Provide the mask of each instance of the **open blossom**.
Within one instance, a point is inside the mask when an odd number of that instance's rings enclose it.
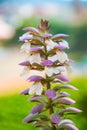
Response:
[[[27,56],[27,61],[28,59],[31,64],[36,63],[40,64],[41,62],[41,58],[39,53],[35,53],[37,54],[33,54],[28,57]]]
[[[61,63],[65,63],[63,62],[68,61],[68,57],[66,53],[61,51],[57,51],[56,53],[59,61]]]
[[[54,48],[54,47],[58,45],[57,43],[52,41],[53,40],[46,40],[45,43],[47,47],[48,50],[50,50]]]
[[[29,42],[25,42],[21,47],[21,52],[24,52],[29,53],[30,49],[30,43]]]
[[[34,83],[32,86],[31,86],[29,90],[29,94],[34,94],[41,95],[41,94],[43,90],[43,85],[39,82]]]
[[[25,67],[21,73],[20,75],[25,81],[29,75],[31,70],[30,69],[29,67]]]
[[[49,39],[50,40],[46,40],[45,43],[47,45],[47,49],[48,51],[55,48],[58,48],[59,50],[67,48],[68,50],[69,48],[69,46],[67,41],[63,40],[58,43],[53,41]]]
[[[63,40],[60,42],[59,41],[59,45],[63,46],[65,48],[69,49],[69,46],[67,41]]]
[[[29,79],[27,78],[35,74],[38,76],[42,76],[44,79],[45,75],[44,71],[35,70],[31,70],[29,67],[25,67],[22,73],[21,72],[21,77],[26,80]]]
[[[69,61],[67,54],[64,52],[59,50],[55,52],[57,53],[56,54],[52,56],[48,57],[48,59],[54,62],[58,60],[60,63],[64,63],[65,61]]]
[[[68,105],[72,105],[76,102],[71,98],[69,98],[70,94],[65,91],[62,91],[62,89],[69,89],[73,91],[78,90],[77,88],[73,86],[68,84],[68,82],[70,82],[69,78],[65,75],[65,72],[71,73],[71,68],[69,64],[70,63],[70,59],[69,59],[67,54],[64,51],[64,49],[69,49],[69,45],[67,41],[63,39],[69,36],[66,34],[57,34],[53,36],[53,35],[49,33],[50,25],[49,27],[48,21],[44,21],[42,19],[38,28],[32,27],[27,27],[22,30],[27,31],[27,33],[25,33],[21,36],[19,38],[20,42],[21,41],[25,43],[21,46],[21,52],[24,52],[27,56],[24,60],[24,61],[18,64],[23,67],[24,67],[23,71],[20,75],[28,82],[32,82],[32,85],[28,87],[28,88],[21,92],[21,94],[26,95],[30,94],[33,97],[29,98],[29,101],[38,103],[30,112],[30,114],[26,117],[25,117],[23,121],[28,123],[35,122],[32,124],[36,127],[41,128],[41,130],[60,130],[58,129],[67,130],[78,130],[78,129],[73,122],[69,119],[68,118],[68,113],[77,113],[81,112],[81,110],[74,107],[68,107]]]
[[[58,59],[57,55],[52,55],[54,56],[50,56],[47,58],[53,62],[57,61]]]
[[[57,74],[64,71],[64,67],[45,67],[45,71],[44,71],[46,75],[51,76],[54,74]]]

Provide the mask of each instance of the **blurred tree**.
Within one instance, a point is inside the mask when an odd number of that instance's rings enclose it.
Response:
[[[78,28],[77,29],[77,30],[74,36],[74,42],[73,49],[79,52],[81,52],[87,54],[87,24],[86,24],[82,26]]]

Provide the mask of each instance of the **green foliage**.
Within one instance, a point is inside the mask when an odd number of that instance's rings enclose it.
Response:
[[[78,85],[78,90],[79,88],[78,92],[74,93],[71,93],[71,94],[74,100],[75,98],[77,103],[74,105],[79,108],[83,111],[83,112],[77,115],[79,116],[75,116],[75,119],[72,114],[71,117],[76,124],[80,130],[85,130],[85,129],[87,126],[87,103],[86,102],[87,98],[86,94],[87,96],[87,77],[79,77],[77,78],[78,77],[74,78],[73,82],[71,83],[77,87]],[[79,104],[78,105],[78,106],[75,105]]]
[[[86,25],[82,25],[81,27],[76,28],[76,32],[74,36],[74,42],[73,49],[79,52],[81,52],[86,53],[87,51],[87,24],[84,24]]]

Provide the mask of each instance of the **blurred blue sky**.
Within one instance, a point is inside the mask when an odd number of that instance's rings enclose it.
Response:
[[[11,3],[22,4],[26,3],[25,4],[27,3],[35,4],[39,4],[42,3],[40,4],[45,3],[47,2],[48,4],[49,2],[51,3],[55,3],[68,5],[72,3],[71,2],[74,0],[17,0],[19,1],[15,0],[0,0],[0,4],[1,3],[5,2],[11,4]],[[87,0],[78,0],[81,4],[86,5],[87,5]]]

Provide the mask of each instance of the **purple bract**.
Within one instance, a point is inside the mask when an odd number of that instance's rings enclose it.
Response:
[[[24,90],[19,94],[21,94],[25,95],[29,94],[29,88],[28,88]]]
[[[55,124],[58,124],[61,120],[60,116],[56,114],[52,114],[50,118],[51,122]]]
[[[52,34],[48,33],[50,34],[44,34],[43,38],[51,38],[52,36]]]
[[[29,113],[35,114],[36,113],[40,113],[44,106],[45,105],[41,104],[36,106],[31,110],[31,112]]]
[[[42,63],[42,65],[47,66],[52,66],[53,64],[54,63],[50,60],[43,60]]]
[[[54,77],[64,82],[69,82],[69,79],[64,75],[60,74]]]
[[[29,66],[30,64],[30,62],[29,61],[26,61],[19,63],[19,65],[24,66]]]
[[[54,90],[50,89],[48,89],[45,93],[46,97],[50,98],[54,98],[56,96],[56,92]]]
[[[30,76],[27,80],[31,82],[34,82],[39,81],[43,79],[41,76],[33,75],[31,76]]]
[[[33,47],[35,48],[31,48],[30,51],[31,52],[35,52],[41,50],[41,48],[39,47]]]
[[[64,97],[63,98],[59,98],[58,101],[59,103],[68,104],[66,105],[74,104],[76,102],[70,98]]]

